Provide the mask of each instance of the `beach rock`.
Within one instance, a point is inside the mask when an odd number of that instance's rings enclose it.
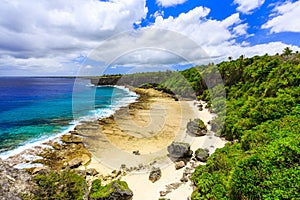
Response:
[[[140,154],[139,150],[138,150],[131,152],[135,155],[140,155]]]
[[[30,192],[34,191],[34,185],[31,181],[31,176],[24,170],[15,169],[7,163],[3,161],[0,158],[0,199],[4,199],[15,200],[23,199],[23,195],[26,194],[30,195]]]
[[[159,192],[161,197],[163,197],[167,195],[168,193],[165,191],[161,191]],[[159,200],[166,199],[164,198],[160,198]]]
[[[173,158],[190,158],[192,156],[193,152],[194,151],[190,150],[190,145],[188,143],[180,142],[172,142],[172,144],[167,147],[168,153],[169,151],[169,156]]]
[[[208,157],[209,157],[209,151],[208,149],[204,149],[200,148],[196,150],[195,154],[195,158],[200,161],[202,162],[206,162]]]
[[[188,182],[188,176],[184,174],[183,174],[182,178],[179,180],[184,183],[184,182]]]
[[[31,174],[33,175],[44,172],[48,170],[48,167],[44,166],[42,167],[35,167],[31,170],[30,171]]]
[[[206,135],[206,134],[208,130],[206,126],[202,120],[200,119],[195,119],[193,120],[188,122],[187,125],[187,132],[193,134],[197,135],[198,136],[202,136]]]
[[[169,189],[169,191],[174,190],[175,190],[181,186],[183,184],[179,182],[175,183],[172,183],[168,185],[166,185],[167,192]]]
[[[85,165],[86,165],[91,161],[91,157],[90,156],[86,154],[82,154],[81,157],[82,163],[80,164]]]
[[[152,168],[152,169],[149,176],[149,180],[153,183],[160,179],[162,175],[161,169],[159,168],[155,168],[156,167]]]
[[[69,131],[70,134],[73,134],[78,135],[80,133],[76,130],[76,126],[74,129],[74,130]]]
[[[127,183],[123,181],[116,180],[104,186],[92,187],[89,197],[89,200],[132,200],[133,194],[133,193],[129,187],[128,187]]]
[[[90,168],[86,170],[86,174],[90,176],[95,176],[100,173],[95,169],[93,168]]]
[[[177,170],[182,168],[186,166],[184,165],[186,165],[184,161],[177,161],[179,162],[175,162],[175,169]]]
[[[86,174],[87,174],[85,170],[76,170],[76,174],[77,174],[85,178],[86,178]]]
[[[70,134],[65,134],[67,135],[63,135],[61,138],[62,141],[66,143],[82,143],[82,138],[74,135],[72,134],[68,135]]]
[[[84,161],[80,158],[76,158],[72,159],[72,160],[68,162],[68,165],[71,169],[79,167],[82,163]]]

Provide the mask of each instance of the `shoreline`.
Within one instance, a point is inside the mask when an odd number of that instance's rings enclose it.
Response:
[[[111,151],[99,160],[98,155],[93,154],[90,164],[85,167],[81,167],[80,170],[89,169],[99,169],[100,173],[105,177],[113,177],[116,175],[111,171],[118,169],[120,170],[121,175],[115,178],[126,181],[129,187],[134,192],[133,200],[145,199],[148,200],[163,198],[178,199],[185,199],[189,198],[194,188],[193,184],[189,178],[196,166],[206,164],[195,160],[188,161],[184,167],[180,169],[175,169],[174,163],[167,155],[168,153],[166,149],[160,153],[160,158],[151,157],[151,160],[141,159],[132,166],[129,166],[124,160],[118,161],[125,156],[132,162],[131,157],[141,157],[146,154],[151,154],[151,152],[139,149],[142,145],[136,148],[122,149],[123,152],[127,150],[127,154],[120,154],[120,151]],[[200,112],[194,101],[180,101],[180,108],[184,110],[181,114],[182,118],[186,117],[185,120],[181,120],[177,137],[170,138],[168,144],[165,144],[165,148],[171,142],[175,140],[189,142],[191,145],[191,150],[195,151],[199,148],[208,148],[211,155],[217,148],[222,148],[226,142],[222,139],[215,136],[213,132],[209,132],[206,136],[192,136],[186,133],[186,123],[191,119],[198,118],[202,119],[210,131],[211,126],[207,123],[216,116],[210,112],[205,108]],[[160,179],[153,184],[149,179],[149,173],[152,167],[157,167],[161,169],[162,175]],[[113,167],[107,165],[107,161],[103,162],[106,156],[114,157],[113,161],[115,162]],[[134,150],[140,150],[141,155],[136,156],[131,152]],[[158,98],[154,98],[154,104],[162,100]],[[116,132],[108,132],[108,136],[114,135]],[[120,166],[125,163],[126,169],[121,169]],[[145,196],[144,189],[147,188],[147,199]],[[110,140],[111,143],[119,140],[116,137],[115,140]],[[126,138],[121,141],[126,145]],[[184,174],[187,179],[183,181],[182,180]],[[104,125],[111,124],[109,121],[104,123]],[[123,121],[128,119],[120,117]],[[135,169],[132,171],[127,169],[133,168]],[[205,107],[206,103],[201,102]],[[171,109],[175,109],[173,104]],[[151,117],[155,119],[155,115]],[[113,126],[109,127],[113,130]],[[108,178],[108,182],[112,180]],[[141,115],[146,114],[142,112]],[[127,128],[125,122],[125,128]],[[139,161],[141,165],[139,167]],[[168,126],[167,122],[165,125]]]
[[[195,167],[201,164],[206,164],[195,160],[189,160],[183,168],[176,170],[174,166],[174,162],[167,156],[168,153],[166,147],[174,141],[183,141],[189,143],[194,152],[199,148],[208,148],[210,154],[214,152],[216,148],[220,148],[225,145],[225,141],[210,132],[205,136],[193,136],[186,133],[186,125],[188,121],[197,118],[202,119],[210,131],[210,126],[207,122],[215,116],[205,108],[200,112],[194,101],[175,101],[170,95],[151,89],[145,89],[131,88],[130,91],[135,91],[139,96],[136,101],[120,107],[114,114],[108,117],[92,121],[87,121],[75,126],[73,130],[69,131],[53,140],[45,143],[49,148],[37,148],[28,150],[18,156],[11,158],[14,163],[25,161],[20,158],[25,155],[42,156],[43,163],[46,168],[59,169],[64,168],[77,158],[81,159],[80,165],[73,169],[80,171],[96,169],[95,170],[100,173],[96,176],[86,177],[89,184],[96,178],[105,179],[104,183],[116,179],[120,179],[127,182],[128,186],[134,192],[133,200],[144,199],[144,188],[147,188],[149,200],[161,198],[180,199],[185,199],[189,197],[193,190],[193,185],[189,178]],[[149,180],[149,173],[152,167],[159,167],[162,172],[162,176],[157,182],[153,183]],[[52,161],[48,160],[44,157],[56,157],[61,159],[54,162],[48,166],[44,164]],[[38,166],[30,169],[30,172],[35,173],[45,168]],[[183,174],[187,174],[187,180],[182,182]],[[138,151],[138,155],[134,154],[133,151]],[[117,170],[120,174],[114,174]],[[150,133],[157,131],[154,135]],[[147,95],[142,94],[146,91]]]
[[[40,147],[43,148],[52,148],[47,144],[51,143],[56,142],[60,140],[62,136],[68,134],[76,129],[77,126],[82,124],[83,123],[97,121],[97,120],[109,117],[115,113],[118,110],[125,106],[127,106],[134,102],[138,99],[138,95],[136,94],[128,88],[124,86],[116,86],[108,85],[108,87],[113,87],[121,89],[127,91],[130,97],[125,98],[112,108],[110,110],[111,112],[104,113],[99,119],[99,116],[98,118],[96,113],[95,113],[88,115],[83,116],[79,117],[82,119],[73,120],[69,122],[69,125],[62,127],[62,128],[61,132],[56,133],[52,135],[46,135],[41,138],[37,139],[32,139],[17,147],[13,149],[6,151],[0,153],[0,159],[5,160],[20,155],[32,150],[33,152],[36,148],[40,149]],[[107,108],[103,108],[99,110],[106,112]],[[100,86],[90,85],[93,87],[98,87]],[[128,98],[134,98],[132,97],[136,98],[134,100]],[[105,87],[107,86],[102,86]]]

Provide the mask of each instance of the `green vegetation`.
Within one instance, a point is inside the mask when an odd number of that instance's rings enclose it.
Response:
[[[80,176],[74,172],[69,170],[63,171],[56,171],[52,170],[52,171],[36,175],[33,179],[37,186],[36,190],[32,199],[41,200],[63,199],[66,200],[82,200],[84,196],[87,191],[87,185],[86,181],[84,177]]]
[[[241,57],[235,61],[223,62],[217,65],[225,82],[225,86],[227,98],[226,103],[227,111],[226,115],[221,115],[225,123],[220,133],[225,138],[234,142],[229,143],[223,148],[216,151],[207,161],[206,165],[198,167],[192,175],[192,179],[197,187],[192,196],[193,200],[209,199],[298,199],[300,195],[300,100],[300,55],[289,50],[285,49],[282,55],[270,56],[266,55],[249,58]],[[207,98],[204,91],[201,98]]]
[[[92,182],[92,185],[89,196],[89,199],[94,200],[102,200],[111,199],[110,197],[114,197],[113,199],[131,199],[132,195],[132,191],[129,188],[126,182],[118,180],[113,181],[110,183],[104,186],[101,186],[101,181],[98,179],[97,179]]]
[[[196,98],[207,101],[207,107],[213,112],[217,113],[219,117],[211,121],[212,129],[229,141],[224,148],[218,150],[207,159],[206,164],[198,167],[192,175],[192,179],[197,187],[191,196],[193,200],[208,199],[216,200],[223,199],[245,200],[256,199],[299,199],[300,195],[300,67],[300,55],[286,48],[281,55],[271,56],[267,55],[248,58],[242,56],[236,60],[230,59],[217,65],[198,66],[179,72],[172,71],[141,73],[116,77],[119,84],[131,85],[137,87],[151,87],[183,97]],[[35,199],[82,199],[86,190],[86,184],[84,180],[71,172],[45,174],[36,176],[35,179],[39,187]],[[115,181],[102,187],[100,179],[92,182],[92,188],[89,195],[89,199],[106,199],[110,195],[115,195],[114,191],[121,191],[130,199],[133,195],[125,182]],[[191,121],[191,127],[204,127],[201,121]],[[103,83],[115,82],[114,76],[106,76]],[[224,84],[220,82],[218,75],[222,77]]]

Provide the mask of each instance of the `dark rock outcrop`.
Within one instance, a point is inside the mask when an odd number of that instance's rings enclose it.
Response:
[[[114,75],[107,77],[103,76],[99,78],[97,78],[91,79],[91,83],[95,85],[117,85],[118,82],[121,77],[122,76],[115,76]]]
[[[169,151],[169,156],[176,159],[181,158],[190,158],[192,156],[193,152],[194,151],[190,150],[190,145],[188,143],[180,142],[172,142],[172,144],[167,147],[168,153]]]
[[[188,134],[189,133],[199,136],[203,136],[206,135],[207,131],[207,128],[203,121],[200,119],[195,119],[193,120],[188,122],[187,127]]]
[[[100,173],[95,169],[93,168],[90,168],[86,170],[86,174],[90,176],[95,176]]]
[[[196,150],[195,154],[195,158],[200,161],[202,162],[206,162],[208,157],[209,157],[209,151],[208,149],[204,149],[200,148]]]
[[[149,180],[153,183],[160,179],[162,175],[161,169],[160,168],[156,168],[154,167],[151,171],[149,176]]]
[[[140,155],[140,154],[139,150],[136,150],[132,152],[134,155]]]

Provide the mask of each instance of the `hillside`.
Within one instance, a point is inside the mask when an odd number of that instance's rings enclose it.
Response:
[[[194,200],[203,199],[294,199],[300,198],[300,96],[300,56],[299,52],[293,53],[287,48],[282,53],[273,56],[267,55],[248,58],[241,57],[236,60],[225,61],[219,64],[214,69],[212,65],[204,66],[198,66],[179,72],[149,72],[123,76],[116,84],[126,84],[136,86],[140,86],[146,83],[159,83],[161,88],[167,88],[177,95],[182,97],[197,98],[208,101],[212,111],[217,113],[219,118],[212,122],[212,126],[220,135],[230,141],[223,149],[219,149],[210,157],[205,166],[199,166],[193,174],[192,179],[197,187],[192,196]],[[212,83],[209,90],[203,77],[217,69],[220,73],[225,84]],[[222,87],[226,92],[226,102],[223,94]],[[106,76],[106,78],[114,78],[114,76]]]
[[[234,61],[223,62],[217,65],[225,82],[226,96],[226,111],[225,124],[220,134],[227,139],[233,141],[217,151],[210,157],[205,166],[199,166],[194,173],[192,178],[198,189],[193,192],[192,199],[296,199],[300,197],[300,100],[300,57],[298,53],[293,54],[285,52],[281,55],[271,56],[267,55],[248,58],[241,57]]]

